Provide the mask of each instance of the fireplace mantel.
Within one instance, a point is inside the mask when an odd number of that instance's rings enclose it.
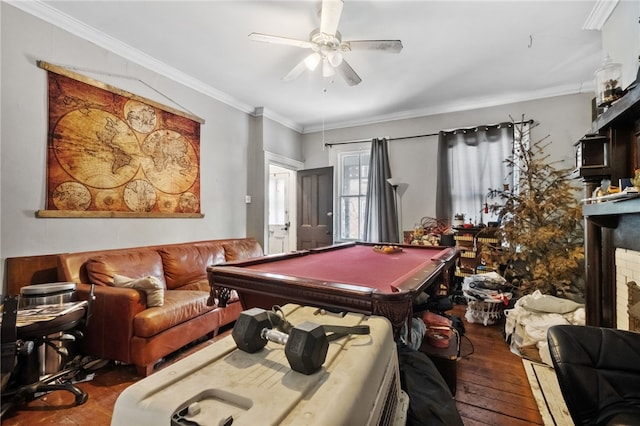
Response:
[[[588,204],[583,205],[583,215],[585,219],[585,279],[586,325],[609,327],[616,327],[616,283],[615,250],[619,248],[640,251],[640,198]],[[617,102],[594,121],[592,130],[608,137],[612,155],[612,172],[611,181],[616,183],[619,178],[633,176],[633,170],[639,167],[640,121],[640,87],[636,86],[631,89]],[[588,198],[599,182],[594,179],[584,180],[585,194]]]
[[[627,215],[640,214],[640,198],[626,200],[615,202],[610,202],[587,204],[583,205],[583,216],[589,218],[598,226],[608,228],[617,228],[619,222],[622,215]]]
[[[640,213],[640,198],[635,198],[622,201],[585,204],[583,207],[583,216],[588,217],[595,216],[604,218],[609,217],[618,217],[623,214],[629,214]]]
[[[583,213],[588,223],[592,224],[601,228],[606,228],[611,229],[611,239],[612,249],[618,248],[622,248],[636,251],[640,251],[640,198],[622,201],[592,204],[583,205]]]

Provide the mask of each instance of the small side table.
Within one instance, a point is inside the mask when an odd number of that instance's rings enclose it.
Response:
[[[457,380],[457,362],[460,357],[460,337],[458,331],[452,327],[452,334],[448,348],[441,348],[435,347],[429,344],[426,337],[418,351],[425,353],[432,361],[440,373],[447,384],[453,396],[456,394]]]

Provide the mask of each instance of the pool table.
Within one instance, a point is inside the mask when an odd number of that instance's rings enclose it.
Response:
[[[411,317],[413,300],[421,293],[438,283],[449,285],[458,252],[454,247],[438,247],[399,245],[399,251],[392,253],[379,252],[378,245],[371,243],[344,243],[326,247],[293,252],[210,266],[207,269],[211,292],[210,302],[217,299],[220,306],[225,306],[232,289],[236,290],[244,308],[259,307],[269,309],[274,305],[293,303],[322,307],[329,310],[354,312],[384,316],[389,319],[396,334]]]

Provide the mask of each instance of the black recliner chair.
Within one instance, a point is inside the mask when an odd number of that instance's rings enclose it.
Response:
[[[547,336],[551,357],[563,396],[572,419],[576,425],[640,425],[640,334],[628,331],[588,326],[558,325],[549,328]]]

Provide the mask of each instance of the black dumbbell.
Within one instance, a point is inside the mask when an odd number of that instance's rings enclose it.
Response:
[[[292,328],[288,334],[272,329],[284,320],[278,315],[260,308],[253,308],[242,312],[237,320],[232,332],[233,338],[238,348],[246,352],[253,353],[261,349],[270,341],[285,345],[285,355],[291,367],[295,371],[308,375],[313,373],[321,367],[326,358],[329,342],[323,326],[310,322],[304,322]]]

